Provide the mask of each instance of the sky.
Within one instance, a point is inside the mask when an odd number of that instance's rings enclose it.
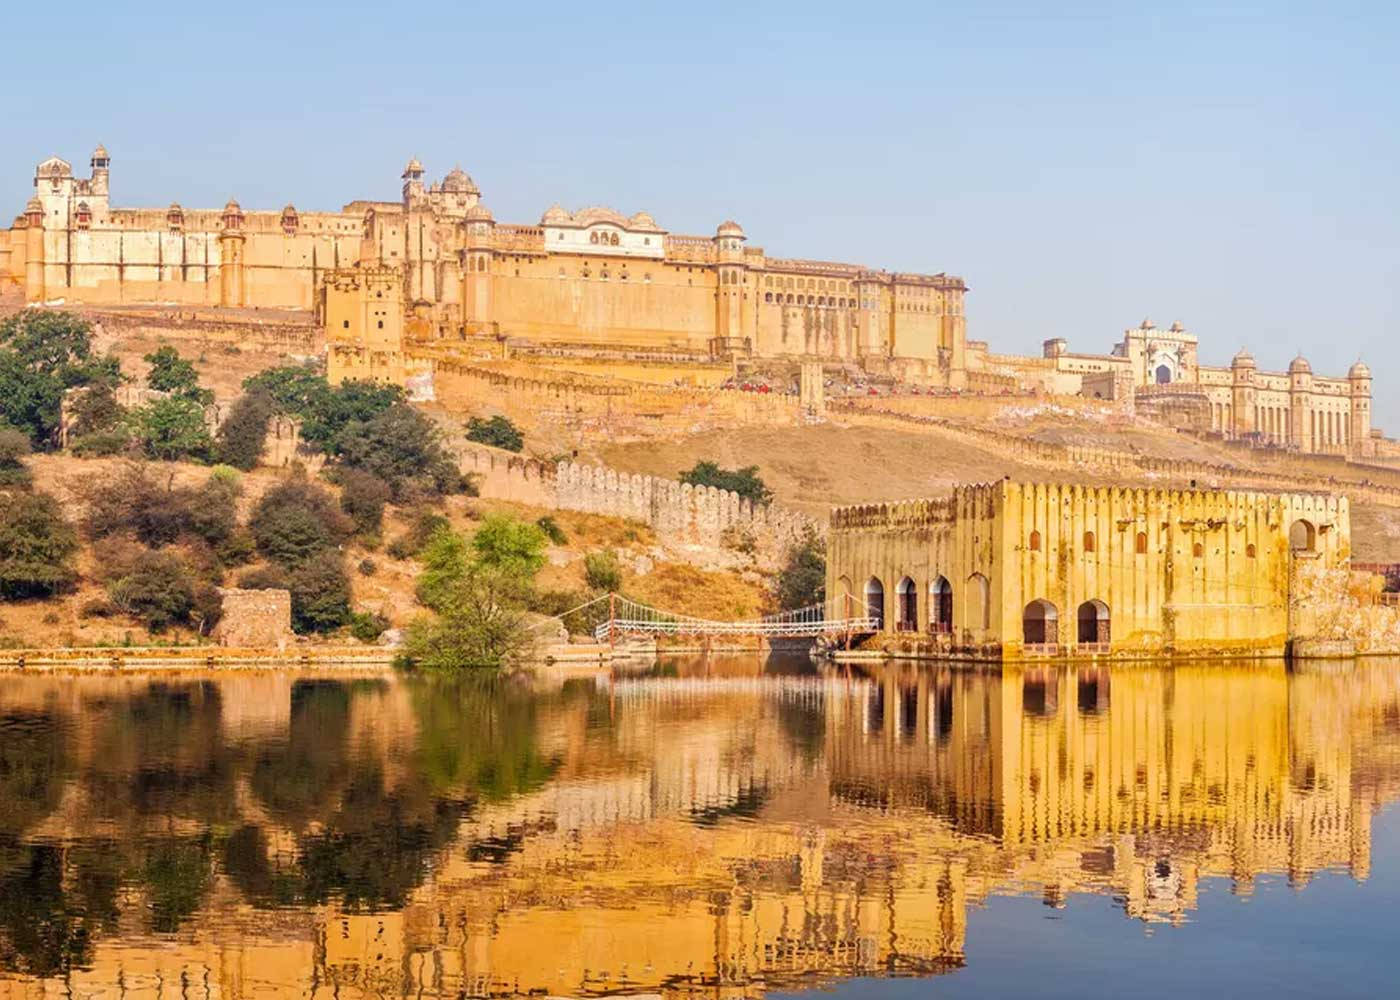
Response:
[[[417,155],[435,180],[458,163],[473,176],[498,220],[533,224],[551,203],[649,211],[670,232],[705,234],[732,217],[769,253],[965,277],[969,336],[999,352],[1038,353],[1043,339],[1065,337],[1074,351],[1104,352],[1147,316],[1163,327],[1178,319],[1199,337],[1202,363],[1223,364],[1244,345],[1270,370],[1302,351],[1318,372],[1341,374],[1360,356],[1374,369],[1377,422],[1400,432],[1400,4],[913,4],[533,3],[137,4],[69,0],[60,18],[42,4],[11,5],[0,17],[9,39],[0,71],[6,126],[0,148],[0,219],[19,213],[32,191],[34,165],[55,153],[84,171],[96,142],[110,149],[114,205],[217,207],[233,195],[247,208],[334,209],[355,198],[397,199],[404,161]]]

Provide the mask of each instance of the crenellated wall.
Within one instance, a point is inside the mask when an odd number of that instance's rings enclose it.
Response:
[[[554,465],[481,445],[465,444],[456,450],[463,471],[475,476],[482,495],[535,505],[635,520],[651,526],[666,542],[721,547],[727,529],[738,527],[752,533],[761,556],[771,561],[781,557],[790,545],[809,531],[819,531],[821,527],[808,516],[773,505],[756,505],[735,493],[656,477],[628,474],[607,467],[565,462]]]

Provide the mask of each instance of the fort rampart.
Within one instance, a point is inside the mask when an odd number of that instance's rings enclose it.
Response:
[[[635,520],[649,525],[667,541],[715,547],[725,544],[732,531],[746,532],[752,537],[759,553],[770,561],[781,557],[791,543],[821,527],[806,515],[771,505],[755,504],[733,492],[653,477],[620,472],[606,467],[567,462],[551,464],[485,446],[469,444],[457,449],[462,471],[474,476],[482,495],[534,505]]]

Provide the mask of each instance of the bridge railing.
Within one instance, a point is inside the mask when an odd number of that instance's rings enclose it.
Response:
[[[595,627],[594,635],[597,640],[611,639],[621,634],[797,637],[812,637],[827,634],[873,632],[879,630],[879,620],[869,616],[841,618],[828,617],[826,609],[820,604],[743,621],[719,621],[666,612],[617,595],[609,595],[609,618]]]

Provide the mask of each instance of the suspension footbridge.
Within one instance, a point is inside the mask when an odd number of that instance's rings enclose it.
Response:
[[[593,628],[594,638],[599,641],[612,641],[628,637],[750,637],[781,638],[854,637],[878,632],[881,626],[878,619],[868,615],[834,614],[824,603],[747,620],[723,621],[680,614],[653,607],[611,592],[565,614],[589,611],[598,619],[605,612],[607,617],[597,621]]]

